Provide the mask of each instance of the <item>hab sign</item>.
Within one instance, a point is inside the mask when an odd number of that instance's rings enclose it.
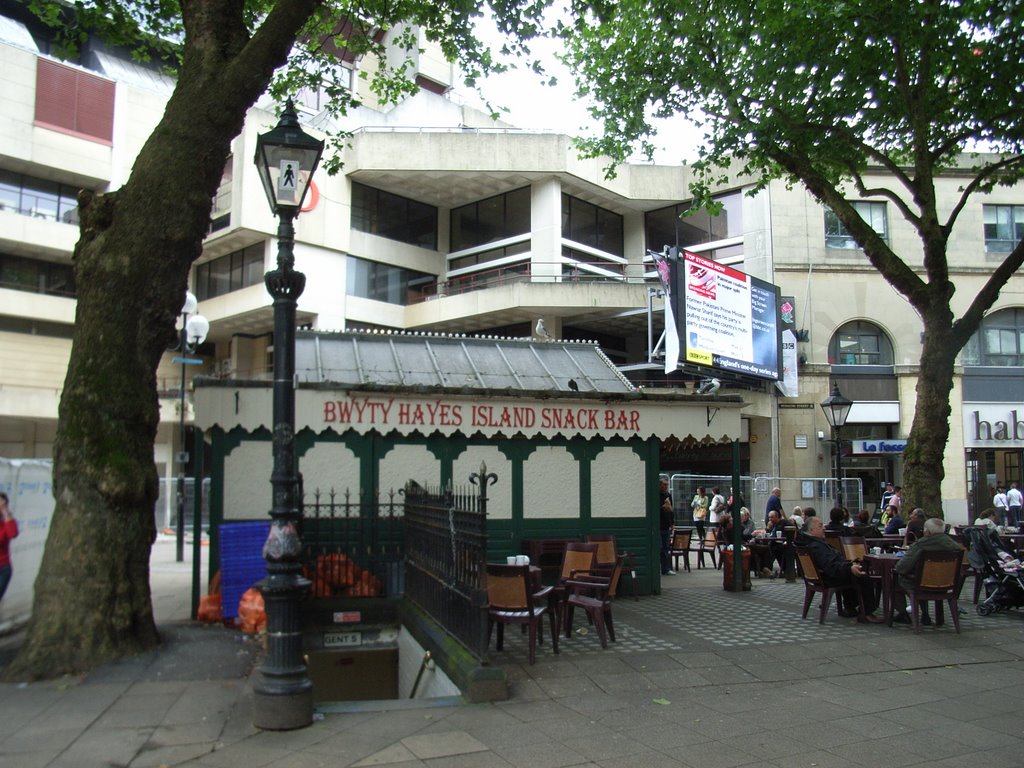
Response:
[[[684,251],[679,263],[673,300],[677,301],[681,312],[677,313],[684,350],[683,359],[688,363],[765,379],[778,380],[782,374],[780,329],[778,319],[779,292],[777,287],[727,266]]]

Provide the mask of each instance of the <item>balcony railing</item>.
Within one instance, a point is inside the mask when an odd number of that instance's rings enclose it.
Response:
[[[452,277],[445,282],[430,286],[421,292],[423,301],[517,283],[573,285],[577,284],[626,285],[642,285],[652,281],[643,275],[639,267],[632,265],[616,265],[605,261],[568,264],[562,262],[546,263],[523,261]]]

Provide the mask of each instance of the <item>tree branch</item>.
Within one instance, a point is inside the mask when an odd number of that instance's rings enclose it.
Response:
[[[960,349],[978,329],[982,319],[998,297],[1001,290],[1009,279],[1024,263],[1024,240],[1020,240],[1014,249],[989,277],[984,285],[974,298],[969,307],[959,319],[953,323],[951,337],[956,349]]]

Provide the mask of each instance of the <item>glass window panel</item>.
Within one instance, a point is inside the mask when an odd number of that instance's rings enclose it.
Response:
[[[451,224],[450,230],[451,250],[456,251],[465,249],[477,244],[476,223],[476,202],[459,208],[453,209],[450,216]]]
[[[829,359],[832,364],[849,365],[893,365],[893,349],[890,341],[881,329],[869,322],[855,321],[842,326],[834,333],[829,345]]]
[[[230,259],[222,257],[209,263],[209,291],[211,297],[225,294],[230,291]]]
[[[524,187],[506,194],[506,218],[505,225],[506,237],[531,232],[531,191],[529,187]]]
[[[0,209],[6,209],[17,212],[20,207],[21,189],[20,175],[4,170],[0,170]]]
[[[661,252],[665,246],[676,246],[676,238],[677,206],[673,206],[645,213],[645,229],[646,247],[651,250]]]
[[[264,263],[264,245],[258,244],[245,248],[243,286],[250,286],[260,284],[263,282],[265,270]]]
[[[477,234],[477,245],[495,241],[501,239],[505,236],[504,223],[504,198],[500,196],[478,202]]]

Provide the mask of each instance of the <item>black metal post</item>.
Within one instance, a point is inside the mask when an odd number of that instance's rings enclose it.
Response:
[[[264,598],[267,615],[267,654],[254,687],[254,725],[262,729],[285,730],[311,725],[313,712],[312,685],[303,657],[298,604],[311,583],[302,576],[301,541],[298,530],[301,517],[299,485],[294,442],[295,420],[295,324],[297,300],[304,290],[305,275],[294,270],[294,221],[297,209],[282,207],[279,212],[277,269],[265,274],[265,285],[273,300],[274,327],[273,450],[271,529],[263,553],[267,563],[268,576],[257,584]]]
[[[177,492],[176,549],[176,562],[184,562],[184,520],[185,498],[185,463],[181,460],[186,450],[185,445],[186,376],[186,363],[183,356],[187,353],[187,334],[185,323],[187,317],[183,312],[182,317],[182,327],[180,337],[180,347],[183,358],[181,366],[181,377],[178,455],[174,458],[178,459]]]
[[[841,427],[837,426],[834,429],[834,442],[836,449],[836,467],[837,483],[836,506],[842,508],[843,506],[843,496],[842,457],[842,444],[840,436]]]

